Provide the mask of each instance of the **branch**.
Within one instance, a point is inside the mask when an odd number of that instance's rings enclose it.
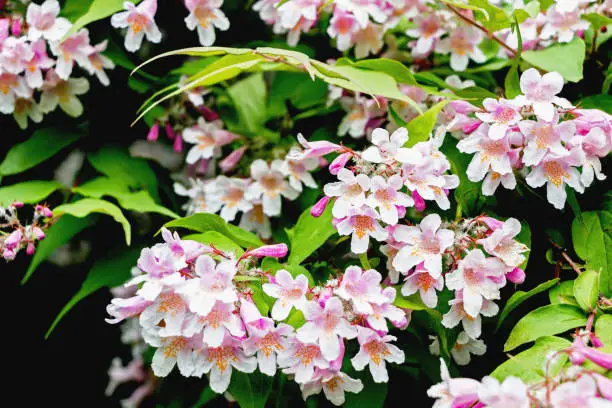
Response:
[[[551,239],[549,238],[550,243],[552,244],[554,248],[560,251],[562,256],[564,259],[579,276],[582,272],[578,266],[575,263],[569,256],[563,248]]]

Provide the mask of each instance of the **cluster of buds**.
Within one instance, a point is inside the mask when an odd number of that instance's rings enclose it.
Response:
[[[124,47],[131,52],[135,52],[140,49],[145,38],[152,43],[159,43],[162,38],[162,34],[155,22],[155,16],[157,12],[157,0],[145,0],[137,5],[129,1],[124,2],[124,10],[115,14],[111,17],[111,25],[116,28],[125,29],[125,36]],[[185,0],[184,5],[189,13],[185,19],[185,23],[188,29],[192,31],[196,30],[200,43],[204,46],[211,46],[215,41],[215,28],[224,31],[228,29],[230,25],[229,21],[221,9],[224,0]]]
[[[264,375],[273,376],[280,368],[300,385],[304,398],[322,391],[331,402],[337,405],[344,404],[344,392],[358,393],[364,387],[360,380],[350,378],[341,368],[345,352],[345,341],[356,339],[360,351],[350,359],[353,366],[358,372],[368,366],[375,382],[388,382],[386,363],[403,363],[405,354],[392,343],[396,338],[388,334],[388,322],[397,327],[407,327],[407,313],[393,305],[396,295],[395,287],[381,287],[382,275],[373,269],[365,271],[356,266],[349,266],[344,273],[320,286],[313,286],[304,274],[293,275],[281,268],[274,275],[257,267],[257,259],[265,257],[280,258],[287,254],[287,247],[283,244],[265,246],[239,254],[221,251],[216,248],[180,238],[164,228],[162,232],[165,242],[142,250],[136,275],[125,287],[135,287],[136,291],[114,299],[106,309],[112,317],[107,322],[117,323],[125,319],[134,321],[145,343],[157,349],[152,360],[153,374],[164,378],[176,365],[183,376],[201,376],[208,373],[211,388],[219,394],[228,390],[233,370],[251,373],[258,368]],[[271,308],[263,296],[257,296],[258,288],[275,300]]]
[[[0,207],[0,254],[6,261],[10,261],[14,260],[18,252],[25,248],[28,255],[33,255],[36,249],[36,244],[45,238],[45,231],[50,225],[50,220],[53,215],[52,211],[44,205],[35,205],[34,210],[33,217],[30,223],[23,225],[18,216],[18,209],[22,208],[24,204],[20,202],[15,202],[6,208]]]
[[[450,169],[450,164],[445,155],[438,150],[441,141],[433,138],[425,142],[420,142],[411,147],[404,147],[409,138],[406,128],[400,128],[390,135],[385,129],[377,128],[372,133],[372,145],[363,151],[358,152],[343,146],[324,141],[309,142],[298,136],[304,150],[293,153],[292,157],[299,159],[316,157],[333,152],[341,153],[332,162],[329,167],[331,174],[336,175],[339,181],[324,186],[325,195],[313,208],[311,212],[313,216],[319,216],[332,198],[334,223],[340,235],[352,235],[351,252],[358,254],[365,253],[368,249],[370,237],[380,241],[386,240],[393,229],[404,216],[408,207],[413,207],[422,212],[425,208],[425,200],[434,200],[441,209],[450,209],[450,202],[447,196],[449,190],[457,187],[459,183],[458,177],[447,173]],[[346,167],[351,159],[355,164]],[[387,227],[382,227],[379,221],[384,223]]]
[[[517,33],[507,28],[494,32],[485,32],[480,24],[475,22],[472,10],[455,5],[427,0],[393,0],[365,1],[336,0],[332,1],[314,0],[260,0],[252,7],[268,25],[272,25],[276,34],[288,33],[287,42],[293,46],[297,44],[302,33],[306,33],[315,27],[323,15],[331,15],[326,33],[333,39],[338,50],[344,52],[354,45],[356,59],[379,53],[384,44],[384,34],[390,30],[398,31],[398,23],[403,19],[409,21],[410,27],[403,32],[409,38],[408,47],[415,62],[425,60],[433,53],[450,56],[450,67],[456,71],[464,71],[471,60],[476,63],[484,63],[488,59],[479,46],[489,37],[493,36],[505,47],[501,47],[497,57],[505,58],[513,56],[518,45]],[[604,4],[593,0],[554,2],[547,10],[534,9],[521,2],[503,0],[501,6],[509,13],[519,9],[526,9],[531,15],[519,25],[523,41],[523,49],[538,49],[547,47],[552,44],[569,42],[576,36],[582,36],[591,23],[581,17],[588,13],[610,14],[609,1]]]
[[[566,185],[581,193],[596,179],[603,180],[605,176],[601,171],[600,158],[606,157],[612,148],[612,116],[600,110],[575,108],[568,100],[557,96],[563,87],[563,80],[560,74],[553,72],[542,75],[532,67],[522,74],[520,81],[521,94],[511,100],[486,98],[481,109],[462,102],[463,110],[442,130],[457,131],[461,139],[457,146],[460,151],[475,154],[467,170],[469,180],[476,182],[483,180],[482,191],[484,195],[493,195],[500,184],[507,189],[514,189],[516,185],[515,171],[522,173],[528,185],[535,188],[547,184],[547,199],[555,208],[563,209],[566,199]]]
[[[578,333],[572,345],[567,349],[549,355],[541,369],[545,376],[544,381],[528,384],[515,376],[508,376],[501,382],[492,376],[486,376],[480,381],[468,378],[451,378],[445,363],[441,359],[441,372],[442,382],[431,387],[428,391],[428,395],[436,400],[434,407],[448,406],[475,407],[515,407],[526,408],[549,407],[553,408],[582,407],[602,408],[612,406],[612,380],[599,372],[602,368],[606,370],[612,370],[612,355],[600,349],[602,344],[598,339],[589,346],[588,340],[591,336]],[[551,368],[562,354],[568,355],[571,364],[556,375],[551,375]],[[587,366],[582,366],[587,359],[591,364]]]
[[[109,79],[105,71],[114,67],[113,62],[101,53],[107,48],[107,41],[91,46],[88,29],[84,28],[68,36],[72,26],[68,20],[59,16],[60,6],[57,0],[45,0],[43,4],[29,3],[25,16],[17,14],[8,14],[0,19],[0,112],[13,115],[20,127],[24,129],[28,126],[28,118],[37,123],[41,122],[44,114],[54,111],[59,106],[68,115],[76,117],[82,114],[83,106],[78,97],[89,90],[88,79],[72,77],[75,63],[90,75],[95,75],[103,85],[109,85]],[[10,8],[17,5],[10,2],[5,7],[7,14]],[[38,102],[36,96],[37,92],[40,96]],[[49,48],[53,57],[48,54]]]

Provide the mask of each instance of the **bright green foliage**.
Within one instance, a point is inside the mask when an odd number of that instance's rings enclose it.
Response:
[[[20,201],[27,204],[34,204],[40,202],[57,190],[63,188],[62,184],[56,181],[42,181],[32,180],[0,188],[0,207],[5,207],[16,201]]]

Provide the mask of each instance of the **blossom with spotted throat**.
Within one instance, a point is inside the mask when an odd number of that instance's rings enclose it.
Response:
[[[162,35],[154,20],[157,9],[157,0],[144,0],[137,6],[133,3],[129,1],[124,1],[123,6],[126,11],[122,11],[115,14],[111,17],[111,25],[116,28],[127,28],[124,44],[127,51],[134,52],[140,49],[143,39],[146,37],[149,42],[158,43],[161,41]]]
[[[358,254],[367,252],[369,243],[371,237],[378,241],[382,241],[386,239],[388,235],[387,231],[381,227],[378,221],[380,217],[376,211],[370,207],[364,205],[360,208],[349,208],[346,216],[335,225],[340,236],[351,235],[351,252]]]
[[[304,310],[307,304],[306,295],[308,288],[308,280],[306,276],[301,274],[294,279],[287,270],[281,269],[274,275],[274,281],[262,285],[263,291],[268,295],[277,299],[272,308],[271,315],[274,320],[281,321],[287,318],[290,312],[294,307],[298,310]]]
[[[375,383],[381,383],[388,382],[389,379],[386,366],[386,362],[401,364],[404,362],[405,358],[404,352],[390,342],[396,340],[396,337],[389,335],[382,336],[370,329],[365,327],[359,327],[358,338],[360,346],[360,350],[351,360],[352,365],[356,370],[360,371],[364,369],[366,365],[369,365],[369,370]]]

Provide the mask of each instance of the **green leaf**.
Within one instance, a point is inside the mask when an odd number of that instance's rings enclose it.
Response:
[[[555,44],[545,49],[535,51],[531,50],[522,52],[522,59],[535,66],[546,71],[551,72],[555,71],[560,73],[566,81],[577,82],[583,78],[583,66],[585,54],[585,45],[582,39],[575,37],[571,42],[564,44]]]
[[[328,86],[324,81],[320,80],[313,81],[306,73],[284,72],[277,72],[274,76],[270,89],[268,101],[268,117],[279,117],[287,114],[287,109],[285,104],[288,99],[292,105],[299,109],[307,109],[317,105],[325,104]],[[299,118],[295,117],[292,119],[296,120]],[[305,116],[302,112],[300,115]],[[325,108],[325,112],[329,111]]]
[[[137,189],[147,189],[155,201],[159,203],[159,197],[157,187],[157,177],[145,159],[132,157],[126,150],[111,146],[107,146],[94,153],[88,155],[88,159],[91,164],[96,170],[112,179],[119,180],[130,187]]]
[[[607,95],[601,94],[599,95],[592,95],[581,99],[580,104],[582,108],[589,109],[599,109],[609,114],[612,114],[612,95]]]
[[[77,9],[75,5],[70,15],[73,26],[66,36],[66,37],[76,32],[81,28],[91,23],[108,17],[124,9],[123,5],[124,1],[122,0],[93,0],[89,2],[82,0],[78,0],[83,5]],[[133,0],[132,3],[137,4],[142,0]]]
[[[493,32],[508,28],[511,26],[511,21],[507,13],[500,8],[493,5],[487,0],[469,0],[470,5],[478,7],[480,10],[475,11],[476,20],[482,23],[489,31]]]
[[[544,379],[544,373],[545,364],[550,353],[562,350],[571,346],[571,342],[562,338],[552,336],[540,337],[535,343],[534,346],[514,356],[496,368],[491,374],[491,376],[501,381],[510,376],[518,377],[528,384],[536,383]],[[562,355],[551,364],[549,368],[549,374],[554,376],[564,366],[567,361],[567,355]]]
[[[579,308],[574,306],[563,304],[553,304],[544,306],[530,312],[519,321],[510,333],[509,337],[504,346],[504,351],[510,351],[523,344],[536,340],[541,337],[563,333],[571,329],[578,327],[585,326],[587,320],[583,311]]]
[[[582,273],[575,279],[573,289],[574,296],[580,307],[584,310],[588,312],[595,308],[598,300],[599,290],[599,273],[593,270],[589,270]]]
[[[573,295],[573,291],[574,281],[567,281],[561,282],[557,285],[552,287],[549,291],[549,300],[551,304],[567,304],[575,306],[579,306],[577,302]]]
[[[427,309],[418,293],[413,294],[409,296],[403,296],[401,293],[401,285],[396,285],[396,297],[393,303],[396,306],[404,309],[417,310],[423,310]]]
[[[497,330],[509,314],[512,311],[522,303],[528,299],[535,295],[543,292],[547,290],[559,282],[559,277],[540,284],[532,290],[526,292],[520,290],[515,292],[508,300],[499,316],[497,323]]]
[[[235,253],[238,257],[244,253],[243,249],[231,239],[224,235],[216,231],[208,231],[204,233],[192,234],[182,237],[183,240],[191,240],[207,245],[213,244],[217,249],[227,252]]]
[[[131,240],[131,227],[128,221],[123,214],[119,207],[107,201],[91,198],[86,198],[72,203],[64,204],[54,208],[54,215],[70,214],[76,217],[85,217],[92,213],[101,213],[109,215],[116,221],[121,224],[124,230],[126,243],[130,246]]]
[[[193,215],[168,222],[164,226],[167,228],[184,228],[200,232],[216,231],[229,238],[243,248],[256,248],[264,245],[262,241],[257,236],[238,227],[228,223],[219,216],[215,214],[199,213]]]
[[[585,13],[579,17],[583,20],[589,21],[593,27],[594,30],[598,30],[608,25],[612,24],[612,19],[602,14],[596,13]]]
[[[606,345],[612,345],[612,315],[608,314],[604,314],[599,316],[595,322],[595,333],[600,340]]]
[[[332,205],[328,205],[322,215],[316,218],[310,215],[310,207],[302,213],[294,227],[287,231],[290,243],[290,252],[287,263],[290,264],[298,265],[311,255],[315,251],[325,243],[336,231],[332,224]]]
[[[16,201],[20,201],[27,204],[39,203],[55,191],[64,187],[62,184],[56,181],[42,181],[32,180],[0,188],[0,207],[5,207]]]
[[[429,140],[431,134],[439,113],[446,105],[450,101],[444,100],[434,105],[422,115],[417,117],[410,121],[406,127],[408,131],[409,138],[405,145],[407,147],[413,146],[419,142],[423,142]]]
[[[17,174],[27,170],[50,158],[63,149],[78,139],[79,135],[74,133],[66,132],[53,128],[47,128],[38,130],[29,138],[24,142],[14,145],[9,151],[0,165],[0,175],[4,176],[9,175]]]
[[[410,69],[400,62],[395,60],[384,58],[379,58],[377,59],[370,59],[360,60],[354,63],[353,66],[385,73],[394,78],[398,83],[419,86],[413,74]]]
[[[219,396],[220,395],[216,393],[209,387],[211,386],[206,386],[203,390],[198,400],[192,407],[193,408],[200,408],[204,407]]]
[[[61,319],[80,301],[103,287],[115,287],[120,285],[127,281],[131,276],[131,268],[136,265],[137,260],[140,254],[140,249],[131,249],[126,251],[122,251],[118,253],[109,254],[95,263],[87,276],[80,289],[64,307],[60,312],[45,335],[47,339]]]
[[[270,377],[258,371],[249,374],[241,372],[237,370],[233,370],[231,380],[228,391],[236,400],[241,408],[264,408],[272,389],[272,384],[275,377]]]
[[[79,218],[68,215],[64,215],[47,230],[45,235],[45,239],[40,241],[34,254],[31,262],[21,283],[24,284],[28,281],[38,266],[59,247],[65,244],[76,235],[87,227],[93,224],[92,217]]]
[[[600,282],[599,290],[604,296],[609,297],[612,293],[612,213],[608,211],[598,211],[594,212],[582,212],[582,222],[575,218],[572,224],[572,238],[576,254],[587,263],[587,269],[592,269],[600,272],[599,280]]]
[[[266,85],[263,78],[263,74],[257,73],[237,82],[228,88],[227,92],[232,100],[239,117],[241,125],[250,133],[255,134],[265,123],[267,118],[266,105]]]

